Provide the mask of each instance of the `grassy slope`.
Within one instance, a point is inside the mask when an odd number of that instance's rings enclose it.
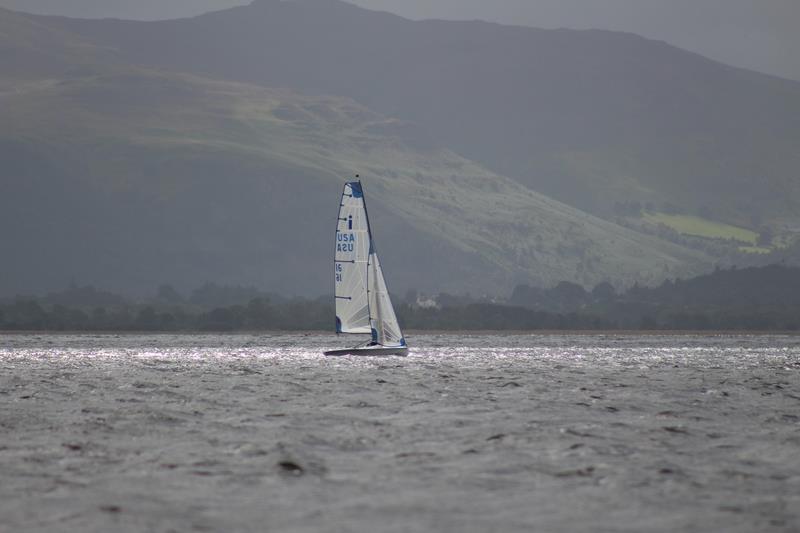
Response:
[[[448,151],[414,144],[406,137],[407,125],[377,115],[344,98],[301,97],[289,92],[134,69],[117,69],[105,74],[53,82],[3,97],[0,147],[17,158],[6,172],[18,189],[13,202],[6,196],[5,215],[20,215],[21,198],[41,206],[36,187],[23,187],[40,180],[41,186],[66,192],[40,215],[43,227],[6,242],[17,243],[17,272],[35,272],[23,264],[32,254],[16,241],[78,242],[75,256],[62,249],[70,275],[93,282],[93,275],[112,285],[121,283],[105,267],[89,268],[97,249],[108,256],[109,268],[143,286],[180,279],[188,283],[214,279],[302,291],[306,282],[319,292],[327,285],[331,219],[335,216],[335,198],[344,177],[360,171],[364,177],[383,256],[397,287],[502,292],[518,281],[547,283],[567,278],[589,284],[606,279],[629,283],[697,272],[706,259],[700,254],[605,222],[541,196]],[[62,216],[68,216],[75,232],[52,229],[63,226]]]
[[[709,212],[714,219],[742,227],[763,224],[796,226],[800,216],[800,154],[800,83],[732,68],[665,44],[618,32],[542,30],[473,22],[411,21],[333,1],[263,1],[244,7],[184,20],[156,23],[48,19],[47,23],[75,30],[95,42],[119,48],[120,53],[140,63],[228,79],[350,97],[383,114],[415,122],[442,145],[549,196],[594,213],[610,217],[616,201],[651,202],[659,208],[669,201],[688,213]]]
[[[800,216],[800,180],[798,176],[800,160],[795,149],[800,136],[786,138],[777,133],[770,135],[742,135],[742,140],[736,142],[691,135],[665,140],[660,147],[636,146],[635,142],[583,150],[569,150],[551,153],[545,157],[545,165],[583,193],[578,204],[601,213],[608,213],[616,201],[650,202],[658,206],[669,203],[691,212],[705,210],[713,213],[714,218],[732,225],[756,229],[753,218],[774,226],[795,225]],[[787,117],[800,112],[800,104],[787,108]]]
[[[644,213],[644,219],[655,224],[663,224],[681,234],[714,239],[732,240],[753,246],[757,243],[758,237],[757,233],[747,229],[705,219],[697,216],[685,215],[671,215],[663,213]]]
[[[0,195],[0,239],[4,244],[0,292],[16,291],[39,286],[60,287],[72,279],[119,288],[148,289],[163,281],[195,286],[207,280],[232,283],[252,283],[275,290],[317,293],[330,288],[330,231],[343,178],[359,172],[364,176],[382,255],[395,289],[506,292],[515,282],[546,283],[567,279],[589,284],[608,279],[623,283],[696,273],[709,262],[702,254],[607,223],[546,197],[422,139],[412,125],[380,116],[345,98],[299,96],[291,92],[123,65],[113,51],[87,44],[82,38],[0,9],[0,65],[4,72],[0,94],[0,154],[5,195]]]
[[[114,50],[92,44],[86,39],[68,31],[56,28],[36,18],[16,13],[0,8],[0,79],[0,92],[19,87],[23,80],[38,81],[87,73],[118,62]]]

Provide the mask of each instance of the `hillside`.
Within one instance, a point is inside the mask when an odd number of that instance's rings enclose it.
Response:
[[[147,20],[154,20],[192,16],[202,13],[249,3],[245,0],[91,0],[0,0],[0,6],[17,11],[40,14],[61,14],[67,16],[81,18],[113,18]]]
[[[396,287],[503,292],[520,278],[545,283],[565,276],[591,284],[607,277],[619,282],[645,281],[699,269],[703,256],[613,225],[543,197],[443,149],[413,147],[403,136],[405,127],[346,100],[329,97],[303,97],[283,91],[138,70],[124,70],[86,78],[67,80],[3,99],[0,153],[7,164],[4,174],[8,192],[0,200],[0,224],[8,256],[2,266],[4,291],[45,280],[55,287],[73,278],[115,288],[126,283],[147,290],[162,282],[196,285],[208,279],[229,283],[246,283],[277,290],[316,294],[328,288],[331,227],[341,183],[355,168],[364,174],[381,249]]]
[[[74,31],[98,44],[113,47],[132,61],[219,78],[349,97],[379,113],[415,123],[434,141],[546,195],[608,218],[616,202],[637,201],[678,207],[681,211],[752,229],[762,224],[796,226],[800,215],[800,161],[795,148],[800,140],[800,84],[726,66],[670,46],[628,34],[600,31],[541,30],[476,22],[410,21],[393,15],[368,11],[337,0],[258,0],[251,5],[182,20],[149,23],[48,19],[48,23]]]
[[[0,95],[0,152],[4,193],[0,198],[0,237],[4,246],[4,260],[0,266],[0,294],[62,287],[72,280],[120,290],[148,291],[163,282],[192,287],[209,280],[231,284],[250,284],[278,292],[317,294],[330,289],[331,227],[342,182],[357,171],[364,176],[380,248],[395,290],[416,289],[504,293],[517,282],[549,283],[566,277],[588,285],[607,279],[623,284],[700,271],[711,262],[705,256],[603,221],[545,197],[427,140],[411,124],[379,115],[344,97],[302,96],[294,92],[153,70],[92,58],[91,54],[80,56],[81,68],[69,70],[70,60],[58,54],[59,69],[20,81],[5,79],[14,89]],[[50,35],[73,42],[74,36],[55,32]],[[53,46],[56,55],[66,46]]]
[[[33,17],[20,14],[0,8],[0,90],[6,90],[10,87],[21,88],[20,81],[40,81],[44,79],[74,75],[86,74],[92,69],[115,63],[116,58],[112,50],[90,43],[87,39],[68,31],[57,28]]]

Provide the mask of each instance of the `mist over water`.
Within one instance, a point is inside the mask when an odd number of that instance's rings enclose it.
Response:
[[[0,337],[0,386],[5,404],[0,418],[5,434],[0,446],[0,514],[11,531],[176,529],[313,531],[321,529],[403,531],[557,531],[629,529],[639,531],[796,531],[800,523],[800,462],[795,451],[800,440],[800,338],[782,336],[698,337],[409,335],[410,358],[325,358],[320,353],[353,340],[325,335],[102,335],[9,335]]]

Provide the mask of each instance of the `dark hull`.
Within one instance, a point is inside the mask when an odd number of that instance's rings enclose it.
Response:
[[[324,353],[325,356],[370,356],[374,357],[389,356],[399,356],[403,357],[407,356],[409,351],[408,347],[382,347],[378,346],[376,347],[350,348],[351,349],[329,351]]]

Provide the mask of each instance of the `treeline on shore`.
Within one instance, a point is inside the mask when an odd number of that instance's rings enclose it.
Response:
[[[563,282],[552,288],[518,286],[507,301],[499,303],[466,296],[440,295],[434,298],[420,296],[410,291],[404,298],[396,298],[398,316],[404,328],[420,330],[714,330],[800,331],[800,268],[776,265],[768,267],[723,270],[688,280],[671,280],[652,288],[635,286],[620,292],[606,282],[589,291],[579,285]],[[74,287],[39,298],[20,297],[0,302],[0,331],[298,331],[331,330],[334,319],[333,298],[291,299],[246,288],[207,284],[184,297],[169,286],[160,287],[155,297],[145,302],[133,302],[119,296],[90,287]]]

